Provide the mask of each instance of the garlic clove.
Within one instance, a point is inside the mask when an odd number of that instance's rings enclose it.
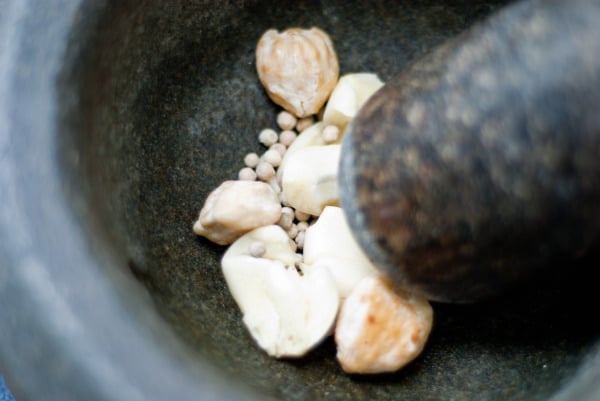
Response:
[[[341,145],[332,145],[308,147],[294,152],[286,161],[282,176],[282,188],[286,201],[297,210],[313,215],[319,215],[326,205],[339,205],[339,195],[337,177]]]
[[[326,144],[322,138],[322,133],[324,126],[321,121],[310,126],[300,133],[287,149],[277,171],[277,175],[280,181],[288,159],[296,152],[302,149],[313,146],[324,146]]]
[[[362,106],[383,84],[376,74],[368,73],[354,73],[345,75],[340,78],[329,99],[324,112],[323,120],[326,125],[332,124],[339,127],[342,133],[350,121],[357,113]]]
[[[279,320],[276,308],[264,291],[264,282],[271,272],[284,269],[286,265],[292,265],[295,261],[295,255],[288,243],[289,239],[286,233],[276,226],[266,226],[249,232],[241,237],[232,244],[225,253],[221,262],[223,273],[229,289],[243,315],[243,321],[260,347],[269,351],[277,341],[279,330]],[[262,258],[256,258],[251,253],[251,245],[257,242],[263,243],[265,250]]]
[[[327,126],[322,122],[317,122],[301,132],[288,148],[280,165],[280,169],[285,163],[285,159],[288,158],[296,152],[307,147],[322,146],[341,143],[341,137],[333,143],[327,143],[323,138],[323,131]]]
[[[271,354],[276,357],[300,357],[322,341],[326,337],[331,334],[339,307],[339,299],[334,281],[327,269],[314,269],[301,275],[294,267],[286,269],[278,269],[270,274],[266,283],[266,291],[276,310],[279,320],[279,333]]]
[[[281,205],[277,194],[267,183],[255,181],[241,181],[225,181],[208,196],[196,222],[193,227],[195,233],[221,245],[229,244],[245,233],[256,228],[273,224],[279,220],[281,213]]]
[[[339,307],[339,298],[334,280],[327,269],[314,269],[300,274],[295,267],[297,257],[290,245],[289,237],[281,227],[273,225],[251,231],[234,242],[223,256],[222,267],[225,278],[231,293],[243,314],[243,320],[251,335],[260,347],[273,357],[300,357],[318,344],[331,332]],[[250,245],[260,241],[266,247],[262,258],[251,256]]]
[[[304,238],[304,263],[310,266],[326,266],[332,274],[336,283],[341,298],[347,297],[353,289],[363,278],[377,273],[377,269],[364,253],[354,238],[346,220],[343,210],[339,207],[333,206],[326,206],[316,222],[307,229]]]
[[[337,358],[345,372],[352,373],[370,374],[396,371],[416,358],[422,351],[432,328],[433,310],[426,299],[403,291],[394,292],[388,282],[380,275],[365,277],[354,289],[344,302],[341,308],[335,331],[335,339],[337,347]]]

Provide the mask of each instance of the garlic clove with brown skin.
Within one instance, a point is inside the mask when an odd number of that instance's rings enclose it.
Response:
[[[291,247],[289,237],[281,227],[274,225],[255,229],[241,237],[229,247],[222,260],[222,269],[231,294],[243,314],[243,322],[258,345],[270,355],[278,358],[291,357],[300,357],[312,349],[331,333],[339,307],[339,298],[333,278],[327,269],[315,269],[299,272],[296,268],[297,256]],[[261,257],[252,256],[251,250],[257,242],[264,245],[264,252]]]
[[[280,33],[273,29],[266,31],[259,40],[256,50],[256,66],[259,78],[271,99],[276,103],[297,117],[301,118],[316,114],[322,107],[328,98],[336,84],[339,76],[339,63],[330,37],[325,32],[318,28],[305,29],[297,28],[290,28]]]
[[[412,361],[422,352],[432,327],[433,311],[428,301],[424,298],[400,290],[394,291],[389,283],[383,276],[375,275],[364,278],[353,290],[342,305],[335,329],[335,339],[337,347],[337,358],[346,373],[372,374],[396,371]]]

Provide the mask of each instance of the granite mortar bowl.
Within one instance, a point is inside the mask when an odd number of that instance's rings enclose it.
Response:
[[[304,359],[280,361],[269,358],[250,340],[221,274],[218,262],[224,249],[195,236],[190,228],[207,194],[223,180],[235,177],[246,152],[262,150],[255,137],[261,128],[274,126],[277,109],[268,99],[256,77],[253,51],[260,34],[270,27],[319,26],[332,35],[343,72],[372,71],[386,79],[448,37],[452,37],[506,4],[501,1],[300,1],[291,3],[260,1],[49,1],[14,2],[7,9],[1,64],[0,185],[0,232],[1,236],[0,297],[3,316],[0,331],[0,367],[19,400],[221,400],[225,399],[258,400],[596,400],[600,397],[600,360],[597,323],[589,310],[595,303],[591,261],[577,261],[577,275],[549,275],[496,301],[470,305],[434,304],[436,323],[423,355],[399,373],[365,377],[344,375],[336,361],[333,340],[327,340]]]

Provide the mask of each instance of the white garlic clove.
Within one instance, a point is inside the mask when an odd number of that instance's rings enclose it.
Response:
[[[383,84],[376,74],[368,73],[354,73],[345,75],[340,78],[329,99],[324,112],[323,120],[326,125],[332,124],[338,126],[343,134],[346,127],[362,106]]]
[[[422,351],[432,328],[433,310],[426,299],[403,291],[394,292],[388,282],[381,276],[369,276],[362,280],[343,303],[335,330],[335,339],[337,347],[337,357],[344,371],[350,373],[370,374],[396,371],[415,359]]]
[[[306,229],[303,247],[304,263],[310,266],[326,266],[332,274],[336,283],[341,298],[347,297],[356,285],[365,277],[376,274],[377,270],[364,253],[354,238],[346,220],[343,210],[339,207],[326,206],[315,223]]]
[[[318,216],[326,205],[339,205],[338,176],[338,167],[340,155],[341,145],[320,146],[309,147],[296,151],[288,157],[282,175],[282,190],[289,205],[302,212]]]
[[[276,357],[301,357],[317,345],[326,337],[331,334],[339,307],[339,299],[334,281],[327,269],[314,269],[301,275],[293,266],[286,269],[278,269],[270,274],[266,282],[266,292],[276,310],[279,320],[279,331],[277,340],[269,353]]]
[[[271,225],[250,231],[235,241],[227,250],[223,256],[221,263],[225,278],[228,284],[230,291],[243,313],[248,309],[255,310],[255,302],[264,303],[258,295],[262,294],[262,287],[265,275],[271,271],[290,265],[294,265],[296,258],[295,254],[289,245],[289,237],[280,227]],[[261,242],[265,249],[261,258],[254,257],[250,251],[252,244]]]
[[[300,357],[322,341],[332,330],[339,306],[339,298],[334,281],[327,269],[316,269],[300,274],[295,267],[297,256],[291,247],[289,237],[281,227],[273,225],[251,231],[234,242],[224,255],[222,261],[222,269],[230,291],[243,314],[244,323],[259,346],[272,356],[279,357]],[[264,244],[265,251],[261,259],[250,255],[250,245],[257,242]]]
[[[322,138],[322,132],[324,128],[324,123],[318,122],[301,132],[295,139],[288,148],[281,162],[277,171],[277,177],[281,180],[287,161],[293,154],[302,149],[314,146],[322,146],[326,145],[325,141]]]
[[[276,192],[266,183],[255,181],[225,181],[219,187],[209,194],[201,211],[198,219],[194,224],[193,229],[195,233],[221,245],[229,244],[245,233],[256,228],[273,224],[279,220],[281,213],[281,205]]]

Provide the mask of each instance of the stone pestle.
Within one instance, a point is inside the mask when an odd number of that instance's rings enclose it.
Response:
[[[377,266],[386,272],[395,284],[441,302],[471,302],[490,298],[555,267],[571,273],[571,260],[600,247],[600,1],[594,0],[531,0],[515,3],[468,31],[438,47],[392,79],[368,101],[351,124],[344,140],[340,168],[340,200],[359,243]]]

